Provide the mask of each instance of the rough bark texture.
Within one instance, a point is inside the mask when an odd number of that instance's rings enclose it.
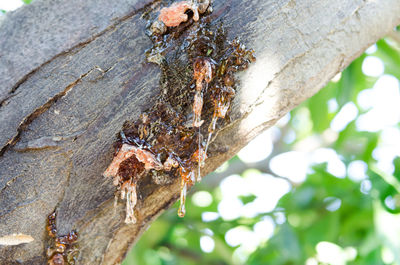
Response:
[[[179,192],[179,180],[168,186],[155,186],[151,194],[140,201],[137,208],[138,223],[134,225],[124,225],[124,203],[120,202],[117,207],[113,207],[115,186],[101,175],[112,159],[115,136],[125,120],[138,118],[141,112],[152,104],[157,93],[160,74],[158,66],[145,62],[145,50],[151,47],[151,42],[145,34],[146,21],[142,18],[144,8],[151,8],[152,0],[65,0],[45,1],[37,0],[32,4],[7,14],[0,22],[0,236],[22,233],[33,237],[35,241],[17,246],[0,246],[0,264],[45,264],[46,228],[46,216],[56,208],[59,234],[67,234],[72,228],[79,231],[79,264],[118,264],[141,234],[159,214],[177,200]],[[237,36],[248,46],[255,50],[257,61],[245,72],[240,74],[241,86],[235,98],[231,113],[232,123],[220,130],[214,144],[214,151],[203,173],[208,173],[233,155],[250,140],[274,123],[291,109],[315,93],[369,46],[392,30],[400,21],[400,4],[398,0],[317,0],[266,0],[252,1],[232,0],[228,1],[214,0],[213,18],[223,21],[230,39]]]

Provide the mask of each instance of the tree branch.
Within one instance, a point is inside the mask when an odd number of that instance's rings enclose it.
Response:
[[[158,1],[121,0],[117,1],[79,0],[38,1],[6,15],[0,24],[0,135],[0,147],[4,148],[0,160],[0,237],[20,233],[33,237],[35,241],[17,246],[0,246],[0,261],[6,264],[42,264],[46,262],[45,249],[48,244],[45,229],[47,215],[57,209],[58,234],[65,235],[74,228],[79,232],[79,251],[78,264],[119,264],[125,254],[155,218],[178,199],[180,184],[178,179],[168,186],[152,186],[139,201],[137,208],[137,224],[124,225],[124,203],[113,206],[115,189],[110,180],[101,175],[112,159],[115,136],[125,120],[137,119],[142,111],[151,106],[159,91],[160,72],[158,66],[145,62],[145,51],[152,45],[145,33],[146,22],[143,13],[156,11]],[[228,38],[240,37],[246,46],[255,50],[257,61],[245,72],[239,75],[241,83],[232,106],[231,123],[219,131],[214,143],[213,156],[207,160],[205,173],[209,173],[232,156],[253,138],[269,127],[290,110],[315,93],[368,47],[393,29],[400,21],[398,0],[373,1],[363,0],[314,1],[308,0],[249,1],[233,0],[228,1],[214,0],[212,19],[222,21],[228,32]],[[54,138],[59,140],[38,148],[16,149],[11,143],[35,143]],[[97,67],[109,71],[93,71]]]
[[[392,31],[388,34],[388,38],[389,37],[395,41],[400,45],[400,32],[394,30]]]

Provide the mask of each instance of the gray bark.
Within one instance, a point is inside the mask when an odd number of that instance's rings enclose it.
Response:
[[[134,225],[124,225],[124,202],[113,207],[115,186],[101,175],[112,159],[115,136],[125,120],[137,119],[143,110],[150,107],[157,95],[160,73],[158,66],[145,62],[145,50],[152,46],[144,31],[147,22],[142,18],[144,7],[151,5],[152,0],[63,0],[45,1],[37,0],[32,4],[9,13],[0,22],[0,237],[20,233],[34,237],[32,242],[15,246],[0,246],[0,264],[42,264],[46,263],[45,248],[47,243],[45,228],[47,215],[57,208],[58,233],[65,234],[75,228],[79,233],[79,264],[119,264],[126,253],[155,218],[178,199],[180,184],[178,179],[171,185],[154,187],[150,194],[140,201],[137,208],[138,223]],[[398,0],[336,0],[266,0],[252,1],[232,0],[228,1],[214,0],[213,19],[220,19],[228,29],[229,40],[239,36],[245,44],[255,50],[257,61],[239,76],[241,83],[233,104],[230,124],[219,131],[213,145],[224,152],[215,151],[207,162],[203,173],[209,173],[232,156],[250,140],[269,127],[294,107],[314,94],[369,46],[388,33],[400,22],[400,4]]]

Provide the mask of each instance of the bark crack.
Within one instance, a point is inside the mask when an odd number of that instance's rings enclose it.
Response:
[[[87,45],[94,41],[105,34],[115,29],[118,25],[131,18],[137,14],[141,12],[147,7],[155,2],[158,2],[158,0],[148,0],[143,3],[140,3],[138,8],[133,7],[134,10],[126,15],[114,20],[115,22],[107,27],[102,31],[84,41],[77,44],[68,49],[57,54],[48,60],[44,62],[35,68],[25,75],[19,80],[15,84],[8,93],[7,97],[0,101],[0,109],[10,98],[14,97],[16,92],[23,83],[24,83],[41,68],[50,63],[59,57],[69,54],[74,54],[82,49]],[[3,148],[0,152],[1,156],[3,152]]]
[[[60,205],[62,201],[64,201],[66,195],[66,191],[67,191],[70,185],[71,176],[73,173],[74,165],[73,167],[73,162],[70,156],[69,161],[69,167],[68,171],[66,175],[66,181],[67,185],[64,187],[62,196],[57,204],[58,205],[54,208],[57,209],[59,205]]]
[[[55,148],[59,146],[63,141],[67,141],[72,139],[76,139],[78,137],[83,134],[83,130],[66,135],[62,135],[46,136],[38,138],[28,141],[24,142],[20,141],[15,144],[14,149],[15,150],[19,152],[24,152],[34,150],[40,150],[50,148]]]
[[[82,79],[92,72],[94,70],[101,70],[96,66],[87,72],[83,74],[79,77],[73,82],[66,86],[66,88],[48,100],[46,103],[39,107],[30,114],[24,118],[18,127],[17,132],[7,143],[0,151],[0,156],[2,156],[9,147],[15,145],[18,141],[22,131],[23,131],[38,117],[46,111],[58,100],[63,97],[75,86],[82,81]],[[106,73],[110,68],[105,71],[101,72]]]
[[[0,191],[0,195],[3,191],[4,193],[4,190],[11,186],[18,178],[22,176],[23,175],[19,175],[12,178],[12,179],[8,181]]]

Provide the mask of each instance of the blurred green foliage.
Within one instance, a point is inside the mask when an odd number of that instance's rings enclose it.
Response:
[[[164,213],[150,228],[127,256],[124,265],[143,264],[177,265],[184,264],[305,264],[400,264],[400,157],[393,160],[393,172],[381,169],[374,153],[382,142],[381,131],[363,131],[358,128],[356,119],[370,110],[360,107],[357,100],[361,92],[374,86],[381,75],[391,75],[400,79],[400,54],[399,45],[389,40],[380,40],[369,52],[362,55],[341,73],[340,79],[329,83],[318,93],[291,112],[289,122],[280,128],[280,139],[274,145],[273,155],[298,148],[299,143],[312,137],[322,139],[328,132],[332,133],[332,122],[344,106],[350,102],[358,109],[357,117],[349,120],[341,130],[337,131],[334,141],[324,141],[316,148],[330,148],[335,151],[347,169],[354,160],[366,165],[365,178],[357,180],[348,176],[342,178],[332,175],[327,168],[327,163],[310,165],[306,179],[300,183],[291,182],[291,190],[281,198],[273,211],[247,217],[242,215],[232,219],[222,219],[218,206],[223,198],[220,185],[206,179],[221,178],[221,173],[213,173],[192,189],[192,195],[202,190],[212,195],[212,203],[200,206],[191,195],[187,201],[187,214],[184,219],[176,216],[176,206]],[[256,246],[245,247],[246,233],[255,231],[256,224],[268,219],[273,225],[273,232],[267,239],[259,241]],[[385,72],[378,76],[367,76],[363,71],[364,59],[369,56],[378,57],[383,63]],[[233,245],[226,232],[237,229],[243,231],[242,239]],[[245,206],[254,202],[258,197],[253,194],[237,195],[238,200]],[[245,172],[243,168],[238,172],[233,172],[245,179]],[[227,163],[231,166],[241,160],[236,157]],[[267,169],[259,174],[267,173],[279,178],[281,177]],[[287,134],[295,132],[296,137],[287,141]],[[202,217],[203,212],[215,217],[209,219]],[[206,238],[205,247],[201,245],[202,238]],[[270,157],[260,163],[269,163]]]
[[[21,1],[25,4],[29,4],[35,0],[23,0]]]
[[[226,177],[221,172],[212,174],[194,187],[186,202],[187,214],[183,219],[176,215],[177,204],[155,221],[127,256],[123,265],[187,265],[208,264],[212,265],[239,264],[257,265],[262,264],[287,265],[304,264],[308,265],[327,264],[376,265],[383,264],[400,265],[400,156],[392,160],[393,171],[389,172],[378,165],[379,158],[374,153],[382,142],[381,131],[362,131],[357,126],[357,119],[370,110],[359,106],[357,101],[361,92],[373,87],[382,75],[390,75],[400,79],[400,44],[382,38],[369,52],[362,55],[348,66],[334,82],[330,82],[318,93],[291,112],[288,123],[279,128],[279,140],[274,146],[274,155],[298,148],[299,144],[313,137],[322,140],[327,133],[332,133],[332,122],[346,104],[353,103],[358,109],[357,117],[349,121],[337,134],[334,141],[322,141],[318,147],[334,149],[348,170],[352,161],[362,161],[366,166],[366,178],[357,180],[348,176],[342,178],[329,174],[328,163],[323,163],[310,165],[306,179],[300,183],[290,182],[291,190],[282,197],[272,211],[259,213],[250,217],[241,214],[234,218],[223,218],[220,213],[223,196],[220,185],[209,179]],[[257,164],[250,164],[245,168],[236,165],[244,163],[236,156],[226,163],[221,171],[229,171],[230,167],[241,169],[235,173],[245,180],[251,174],[269,174],[277,178],[285,179],[271,171],[268,166],[263,167],[265,172],[259,171],[261,163],[269,164],[272,156]],[[369,55],[380,59],[384,66],[384,72],[378,76],[368,76],[363,71],[363,64]],[[242,205],[247,206],[253,203],[258,197],[254,194],[241,194],[236,197]],[[272,225],[272,234],[265,230],[257,231],[256,225],[266,221]],[[193,194],[211,195],[212,199],[205,203],[196,202]],[[242,231],[236,239],[236,243],[229,239],[229,231]],[[263,238],[254,245],[252,241],[251,234]],[[21,0],[26,4],[30,4],[33,0]],[[394,127],[400,129],[399,120]],[[288,137],[292,133],[297,137]],[[256,166],[257,170],[251,169]]]

